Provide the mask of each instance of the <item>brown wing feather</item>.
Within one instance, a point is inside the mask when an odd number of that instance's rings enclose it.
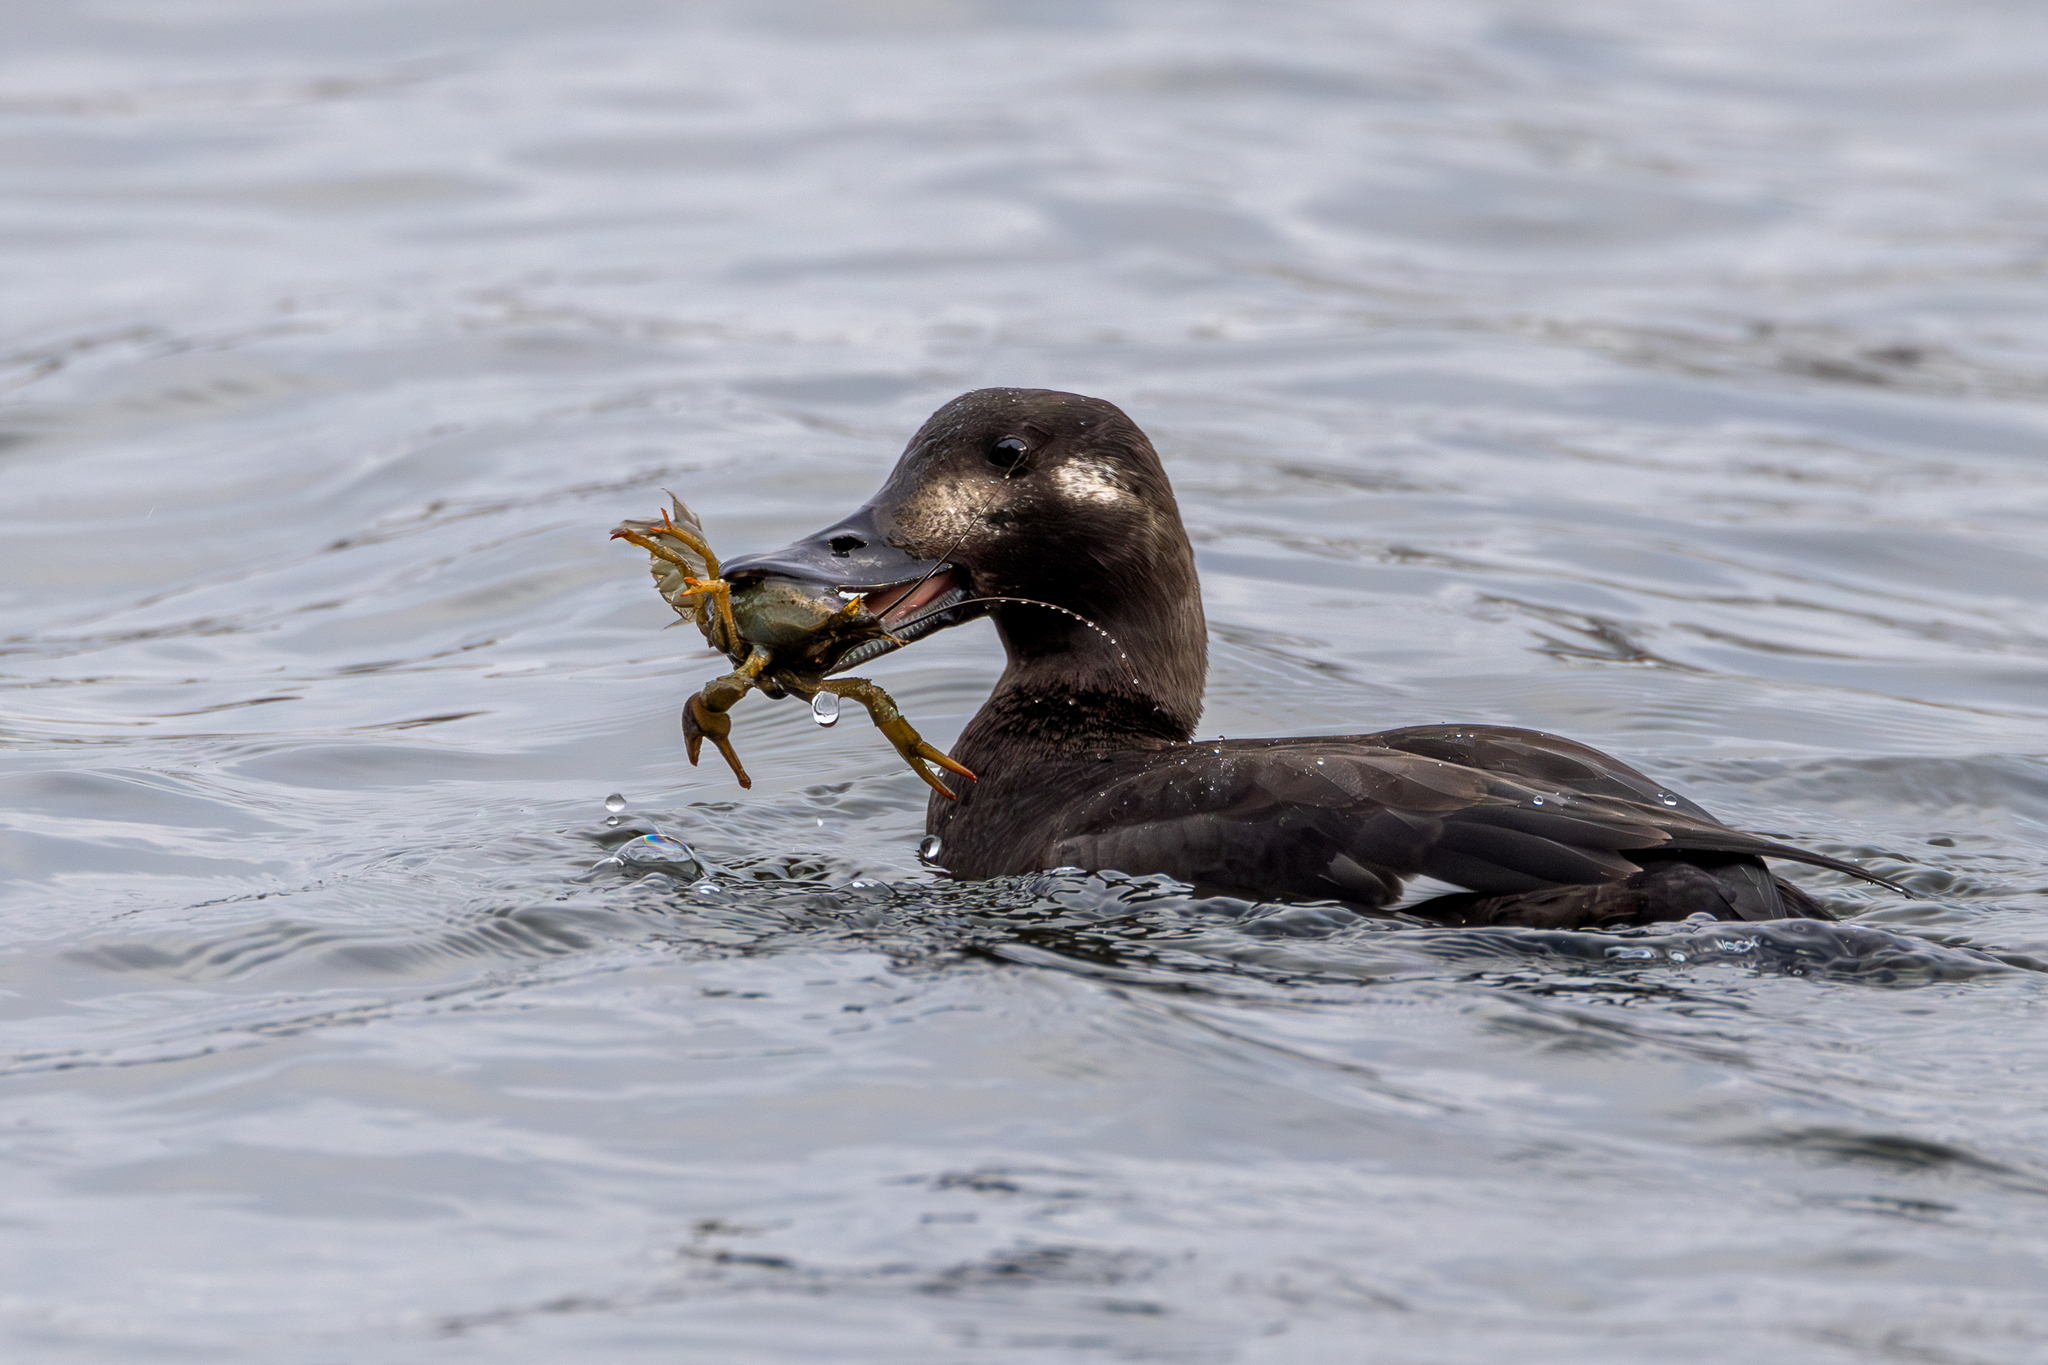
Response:
[[[1156,753],[1138,758],[1062,821],[1051,852],[1062,864],[1167,873],[1191,881],[1263,894],[1332,895],[1378,903],[1394,898],[1403,879],[1422,872],[1476,892],[1497,895],[1623,881],[1643,870],[1628,852],[1670,856],[1690,851],[1785,858],[1891,885],[1852,864],[1735,830],[1621,763],[1583,745],[1536,732],[1490,727],[1423,727],[1375,735],[1189,745],[1173,764],[1161,764]]]

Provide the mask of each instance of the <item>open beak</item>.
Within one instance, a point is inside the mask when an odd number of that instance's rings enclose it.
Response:
[[[877,618],[889,637],[865,641],[850,648],[827,671],[838,674],[933,632],[974,618],[979,611],[957,605],[974,595],[970,578],[965,569],[947,562],[917,559],[890,543],[877,525],[872,504],[836,524],[775,551],[726,562],[722,575],[740,593],[748,582],[774,576],[825,586],[849,600],[859,596],[865,609]]]

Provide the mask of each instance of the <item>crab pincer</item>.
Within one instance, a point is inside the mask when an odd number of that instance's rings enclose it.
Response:
[[[756,649],[742,667],[706,685],[686,701],[681,718],[687,757],[692,766],[697,766],[703,740],[708,738],[725,759],[743,788],[750,788],[752,784],[730,741],[731,720],[726,712],[756,686],[759,673],[769,661],[768,652]]]

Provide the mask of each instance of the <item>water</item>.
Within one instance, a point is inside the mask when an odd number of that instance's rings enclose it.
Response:
[[[812,718],[818,726],[828,728],[836,724],[839,717],[840,700],[836,694],[821,691],[814,695],[811,702]]]
[[[784,0],[746,5],[20,0],[0,51],[0,686],[7,1356],[38,1361],[1345,1361],[2039,1361],[2048,1349],[2048,1098],[2040,962],[2048,957],[2048,560],[2046,13],[2022,3],[1661,3]],[[1736,822],[1895,874],[1919,900],[1798,867],[1785,873],[1855,919],[1844,926],[1665,926],[1628,936],[1424,931],[1327,907],[1201,901],[1168,884],[1063,875],[952,887],[917,860],[925,788],[869,726],[820,731],[797,704],[749,697],[733,714],[753,790],[681,754],[681,699],[725,668],[652,592],[643,556],[605,535],[678,491],[724,555],[776,546],[859,505],[933,407],[979,384],[1057,385],[1118,401],[1160,444],[1197,546],[1214,638],[1204,735],[1273,735],[1443,721],[1518,722],[1600,744]],[[869,669],[933,743],[948,744],[1001,668],[982,624],[926,641]]]

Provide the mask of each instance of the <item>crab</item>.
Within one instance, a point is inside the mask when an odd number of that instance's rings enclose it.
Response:
[[[731,742],[729,709],[754,689],[774,698],[792,695],[811,702],[823,693],[859,703],[906,763],[925,782],[949,801],[958,797],[932,770],[932,764],[973,781],[975,774],[926,742],[903,716],[894,700],[877,684],[862,678],[829,678],[839,660],[855,646],[874,639],[898,645],[858,594],[849,600],[796,580],[771,576],[727,582],[695,514],[671,492],[672,514],[664,508],[658,520],[626,520],[610,534],[648,551],[658,592],[683,621],[697,625],[708,643],[736,663],[735,670],[708,683],[687,700],[681,717],[687,756],[694,767],[706,738],[717,748],[744,789],[753,785]]]

